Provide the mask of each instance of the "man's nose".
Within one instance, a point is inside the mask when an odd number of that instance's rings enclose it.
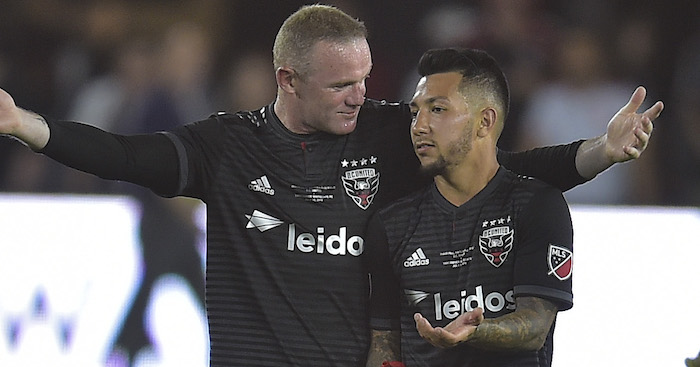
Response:
[[[427,133],[429,129],[429,124],[426,115],[419,110],[414,116],[412,121],[411,130],[414,135],[418,135]]]
[[[348,104],[354,106],[360,106],[364,103],[366,91],[366,88],[364,82],[363,83],[359,83],[353,86],[351,93],[348,99]]]

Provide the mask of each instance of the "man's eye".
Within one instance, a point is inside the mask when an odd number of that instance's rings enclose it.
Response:
[[[431,108],[431,111],[437,113],[443,112],[445,109],[441,107],[435,106]]]

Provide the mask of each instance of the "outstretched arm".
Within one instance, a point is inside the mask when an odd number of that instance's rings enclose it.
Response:
[[[42,116],[17,107],[9,94],[0,88],[0,135],[9,136],[19,140],[35,151],[39,152],[65,165],[106,179],[128,181],[149,188],[163,196],[178,195],[183,183],[179,181],[180,175],[180,162],[175,145],[164,134],[152,134],[136,135],[128,137],[109,133],[86,124],[62,121],[46,121]]]
[[[498,159],[500,164],[517,173],[538,178],[564,191],[591,180],[598,174],[616,163],[638,158],[646,148],[653,126],[653,122],[659,115],[663,109],[663,102],[658,102],[643,113],[636,112],[643,102],[647,92],[643,87],[639,87],[633,94],[630,100],[608,123],[607,130],[604,135],[586,140],[581,140],[568,144],[536,148],[522,152],[510,152],[498,150]]]
[[[35,151],[42,149],[48,142],[50,133],[49,128],[44,118],[37,114],[17,107],[12,97],[5,91],[0,88],[0,134],[11,136],[21,141]]]
[[[416,326],[420,335],[434,346],[442,348],[450,348],[467,341],[471,346],[483,349],[508,351],[537,350],[542,348],[553,323],[558,309],[552,302],[536,297],[518,297],[516,301],[516,311],[503,316],[491,319],[483,319],[483,311],[479,308],[461,315],[443,328],[439,327],[434,328],[430,325],[429,321],[419,314],[415,314]]]
[[[614,164],[638,158],[646,148],[653,129],[653,122],[660,114],[665,106],[659,101],[642,113],[637,112],[646,98],[646,89],[640,86],[633,93],[628,103],[619,110],[608,123],[606,133],[599,137],[586,140],[578,149],[576,157],[576,167],[580,175],[587,179],[591,179]]]

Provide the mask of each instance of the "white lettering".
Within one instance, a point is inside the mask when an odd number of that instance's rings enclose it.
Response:
[[[347,245],[347,249],[350,254],[354,256],[359,256],[363,253],[364,245],[364,241],[362,237],[358,236],[354,236],[347,240],[348,241]]]
[[[484,308],[484,302],[482,286],[477,286],[475,290],[477,294],[466,297],[464,304],[464,309],[467,311],[471,311],[478,307]],[[476,305],[471,306],[475,301]]]
[[[347,171],[345,174],[345,178],[349,179],[353,179],[370,177],[374,177],[375,175],[375,169],[371,168],[366,168],[364,169],[360,169],[351,171]]]
[[[404,267],[413,267],[420,266],[429,265],[429,259],[409,259],[411,260],[407,260],[403,263]]]
[[[295,224],[291,223],[293,224],[289,224],[288,239],[287,250],[290,251],[294,251],[295,233]]]
[[[505,296],[506,300],[508,303],[506,307],[507,309],[511,310],[515,310],[515,300],[513,294],[514,293],[513,290],[511,290],[507,292]]]
[[[317,253],[322,254],[323,252],[324,245],[325,239],[324,233],[325,231],[324,227],[319,227],[317,228],[318,238],[317,249]]]
[[[297,248],[301,251],[307,253],[311,252],[315,249],[314,248],[315,243],[313,235],[309,233],[302,233],[297,237],[296,242]]]
[[[453,319],[460,315],[462,312],[459,301],[455,300],[450,300],[446,302],[445,303],[443,307],[442,306],[444,316],[449,319]]]
[[[491,293],[486,297],[485,302],[486,308],[494,312],[498,312],[493,310],[497,310],[499,311],[503,309],[505,305],[505,301],[504,296],[499,293],[495,292]]]
[[[504,295],[498,292],[491,292],[484,297],[483,287],[480,285],[475,288],[474,294],[469,295],[465,289],[460,292],[461,300],[446,300],[443,304],[442,298],[440,293],[434,294],[434,305],[436,320],[449,319],[455,319],[462,313],[471,311],[478,307],[496,313],[501,311],[505,308],[511,310],[515,310],[515,300],[511,289]]]
[[[436,320],[442,320],[442,308],[441,297],[440,293],[436,293],[435,295],[434,293],[434,304],[435,308]]]
[[[269,188],[256,184],[252,183],[248,185],[248,188],[252,191],[261,192],[269,195],[273,195],[273,197],[275,193],[275,189]]]
[[[495,228],[489,229],[483,232],[482,236],[485,237],[491,237],[491,236],[507,234],[508,233],[510,228],[508,227],[497,227]]]
[[[318,227],[316,235],[309,233],[303,233],[297,234],[295,224],[289,224],[287,250],[292,251],[298,250],[304,253],[315,252],[319,254],[327,253],[331,255],[344,255],[349,254],[353,256],[359,256],[363,253],[364,247],[364,239],[359,236],[354,236],[347,238],[347,227],[340,227],[338,234],[333,234],[325,237],[325,227]]]
[[[346,227],[341,227],[339,231],[339,235],[333,235],[329,236],[326,245],[327,250],[329,254],[336,255],[345,255],[346,235]],[[335,243],[338,246],[334,246]]]

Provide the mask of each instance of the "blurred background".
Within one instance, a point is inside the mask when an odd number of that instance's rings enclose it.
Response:
[[[696,205],[700,202],[700,129],[697,119],[700,108],[700,2],[693,0],[652,1],[612,0],[506,0],[472,1],[338,0],[328,2],[365,21],[369,29],[374,66],[368,85],[367,97],[392,100],[411,99],[416,79],[415,65],[422,52],[431,47],[462,46],[485,48],[503,65],[511,85],[513,109],[499,145],[502,149],[521,150],[540,145],[564,143],[601,134],[609,118],[626,102],[637,84],[648,87],[648,105],[661,98],[667,107],[656,124],[654,138],[643,160],[618,167],[567,195],[572,202],[603,204]],[[164,129],[207,117],[211,112],[255,109],[273,100],[275,91],[270,52],[276,31],[287,16],[307,2],[286,0],[28,0],[4,3],[0,18],[0,85],[14,96],[18,105],[57,118],[87,122],[119,133],[138,133]],[[0,190],[30,192],[114,192],[115,186],[59,167],[18,147],[14,142],[0,141]]]
[[[417,80],[415,65],[424,50],[435,47],[459,46],[483,48],[495,56],[506,72],[512,92],[512,111],[498,146],[512,151],[569,142],[602,134],[610,117],[625,104],[637,85],[648,87],[647,107],[661,99],[667,107],[656,123],[651,145],[640,160],[620,165],[566,194],[570,204],[603,206],[700,207],[700,2],[696,0],[649,1],[615,0],[493,0],[471,1],[344,0],[327,2],[364,21],[369,28],[374,67],[367,85],[369,98],[408,101]],[[256,109],[274,100],[276,88],[270,54],[275,34],[286,17],[307,2],[287,0],[28,0],[3,2],[0,14],[0,87],[10,92],[19,106],[56,118],[83,121],[117,133],[141,133],[168,129],[207,117],[212,112]],[[144,326],[155,290],[171,282],[173,274],[186,284],[190,300],[201,310],[203,303],[203,217],[200,203],[185,199],[162,200],[146,190],[118,182],[110,182],[67,169],[9,139],[0,139],[0,192],[9,195],[116,195],[134,202],[140,271],[138,284],[115,331],[104,361],[114,366],[146,365],[142,354],[154,345],[154,338]],[[33,312],[46,312],[46,295],[40,290],[29,296]],[[11,346],[22,338],[17,325],[4,332]]]

